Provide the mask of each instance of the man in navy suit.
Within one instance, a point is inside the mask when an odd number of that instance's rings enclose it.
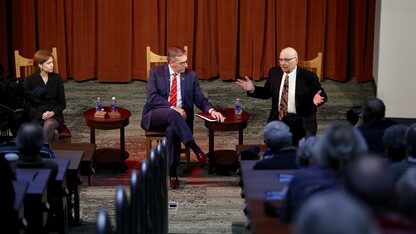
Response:
[[[247,96],[263,99],[267,99],[272,98],[272,106],[267,123],[274,120],[279,120],[282,93],[284,88],[286,76],[289,82],[287,92],[287,113],[294,113],[302,117],[303,123],[306,130],[306,136],[316,135],[317,131],[317,122],[316,117],[317,107],[324,104],[327,100],[327,96],[324,90],[321,86],[318,78],[316,74],[297,66],[298,60],[298,55],[295,49],[288,47],[281,51],[279,59],[279,67],[272,67],[269,71],[268,77],[264,87],[255,86],[251,80],[246,75],[245,80],[237,80],[236,83],[239,87],[247,91]]]
[[[179,188],[179,181],[177,177],[176,169],[179,162],[180,156],[181,142],[190,147],[196,155],[198,160],[202,162],[207,161],[207,156],[196,143],[193,137],[194,104],[202,111],[209,114],[218,121],[223,122],[224,118],[221,113],[216,111],[204,95],[199,85],[197,74],[187,68],[187,55],[185,50],[177,46],[169,47],[167,55],[168,63],[151,68],[147,86],[147,101],[144,107],[142,117],[141,126],[144,130],[161,131],[165,131],[167,140],[170,186],[173,190]]]

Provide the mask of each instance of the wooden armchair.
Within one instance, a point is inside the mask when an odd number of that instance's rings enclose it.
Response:
[[[157,64],[166,63],[167,61],[167,56],[164,56],[156,54],[150,50],[150,46],[146,46],[146,59],[148,79],[150,74],[150,70],[151,66]],[[165,136],[165,132],[149,131],[145,131],[146,143],[146,153],[148,161],[150,161],[150,151],[152,147],[152,141],[161,141],[164,136]],[[184,153],[187,166],[187,171],[190,171],[190,147],[186,147],[180,151],[182,152],[180,153]],[[183,48],[187,51],[187,45]]]
[[[318,75],[319,81],[322,81],[323,77],[322,76],[322,67],[323,57],[322,52],[318,52],[318,53],[317,57],[311,60],[303,61],[299,60],[298,63],[299,66],[305,69],[312,71]]]
[[[26,58],[20,55],[18,50],[14,50],[15,58],[15,64],[16,78],[20,78],[21,76],[21,71],[23,68],[23,73],[24,77],[26,77],[31,74],[35,71],[35,69],[33,65],[33,59],[31,58]],[[54,72],[58,74],[58,64],[57,51],[56,47],[52,47],[52,53],[54,61],[53,60],[54,66]]]
[[[27,58],[24,57],[20,55],[18,50],[14,50],[15,58],[15,68],[16,78],[20,78],[21,76],[21,72],[23,69],[23,73],[24,77],[26,77],[34,72],[35,72],[35,68],[33,64],[33,59]],[[71,143],[72,135],[70,131],[65,124],[64,124],[61,130],[58,132],[59,136],[59,140],[60,142]],[[54,72],[58,74],[58,62],[57,51],[56,47],[53,47],[52,50],[53,59],[54,67]]]

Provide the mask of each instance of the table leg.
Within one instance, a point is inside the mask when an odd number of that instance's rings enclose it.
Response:
[[[213,170],[212,171],[213,166],[214,154],[214,130],[210,129],[209,130],[209,174],[212,174]]]
[[[90,143],[95,144],[95,129],[94,128],[90,128]]]
[[[125,131],[124,127],[121,127],[120,130],[120,159],[121,167],[121,171],[123,171],[125,170],[124,166],[125,167],[124,163],[125,161]]]
[[[243,129],[240,129],[239,132],[239,144],[242,145],[243,143]]]
[[[74,204],[75,204],[74,208],[75,222],[79,225],[81,225],[80,212],[80,197],[78,185],[75,185],[74,190]]]

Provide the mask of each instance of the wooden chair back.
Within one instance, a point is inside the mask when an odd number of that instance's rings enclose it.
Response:
[[[147,75],[147,80],[149,77],[150,73],[150,69],[152,65],[157,65],[168,62],[167,61],[167,56],[159,55],[151,51],[150,46],[147,46],[146,49],[146,57]],[[185,46],[184,46],[184,50],[187,51],[189,47]]]
[[[162,219],[161,226],[161,233],[168,233],[168,200],[167,169],[168,171],[167,164],[167,147],[166,149],[167,140],[165,136],[160,143],[159,141],[157,144],[156,150],[159,156],[158,158],[159,160],[159,173],[161,181],[160,184],[161,188],[160,192],[161,197],[160,202],[161,206],[161,210],[160,215]]]
[[[161,176],[159,168],[160,168],[159,153],[153,148],[150,152],[150,159],[149,164],[151,176],[150,192],[151,190],[150,199],[151,197],[150,206],[150,214],[152,226],[152,230],[156,233],[163,233],[161,232],[163,217],[161,211],[162,207],[161,200],[162,196],[161,191]]]
[[[140,205],[141,194],[140,193],[140,183],[139,172],[135,169],[133,169],[131,173],[130,186],[130,203],[131,215],[130,219],[131,225],[131,232],[134,233],[140,233],[140,218],[141,218],[139,213]]]
[[[322,67],[323,57],[322,52],[318,52],[318,56],[311,60],[303,61],[299,60],[298,62],[298,66],[311,71],[315,73],[318,77],[319,81],[322,81],[323,77],[322,76]]]
[[[15,72],[16,78],[20,78],[21,76],[21,72],[23,69],[23,76],[26,77],[34,72],[35,70],[33,58],[26,58],[20,55],[18,50],[14,50],[15,58]],[[54,67],[54,72],[58,74],[58,66],[57,51],[56,47],[53,47],[52,50],[53,59]]]
[[[95,233],[100,234],[112,234],[113,232],[110,219],[109,218],[108,213],[106,209],[103,208],[99,210],[97,217],[96,228]]]
[[[140,229],[141,233],[152,233],[153,229],[152,228],[152,222],[150,214],[150,204],[149,204],[152,198],[150,197],[151,193],[150,188],[151,176],[150,172],[149,163],[147,159],[143,159],[141,163],[140,168],[140,190],[141,196],[142,196],[140,201],[139,216],[141,217],[140,222]]]
[[[129,211],[129,205],[125,189],[122,185],[117,187],[116,196],[116,233],[121,234],[127,233],[131,233],[130,230],[131,224],[130,226]]]

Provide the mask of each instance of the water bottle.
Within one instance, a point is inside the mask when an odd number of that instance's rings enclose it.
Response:
[[[100,97],[98,97],[96,103],[96,111],[102,111],[102,101]]]
[[[117,107],[116,98],[114,97],[112,97],[111,107],[111,111],[113,112],[117,112]]]
[[[242,114],[242,110],[240,100],[238,97],[235,102],[235,106],[234,104],[235,110],[235,115],[240,115]]]

